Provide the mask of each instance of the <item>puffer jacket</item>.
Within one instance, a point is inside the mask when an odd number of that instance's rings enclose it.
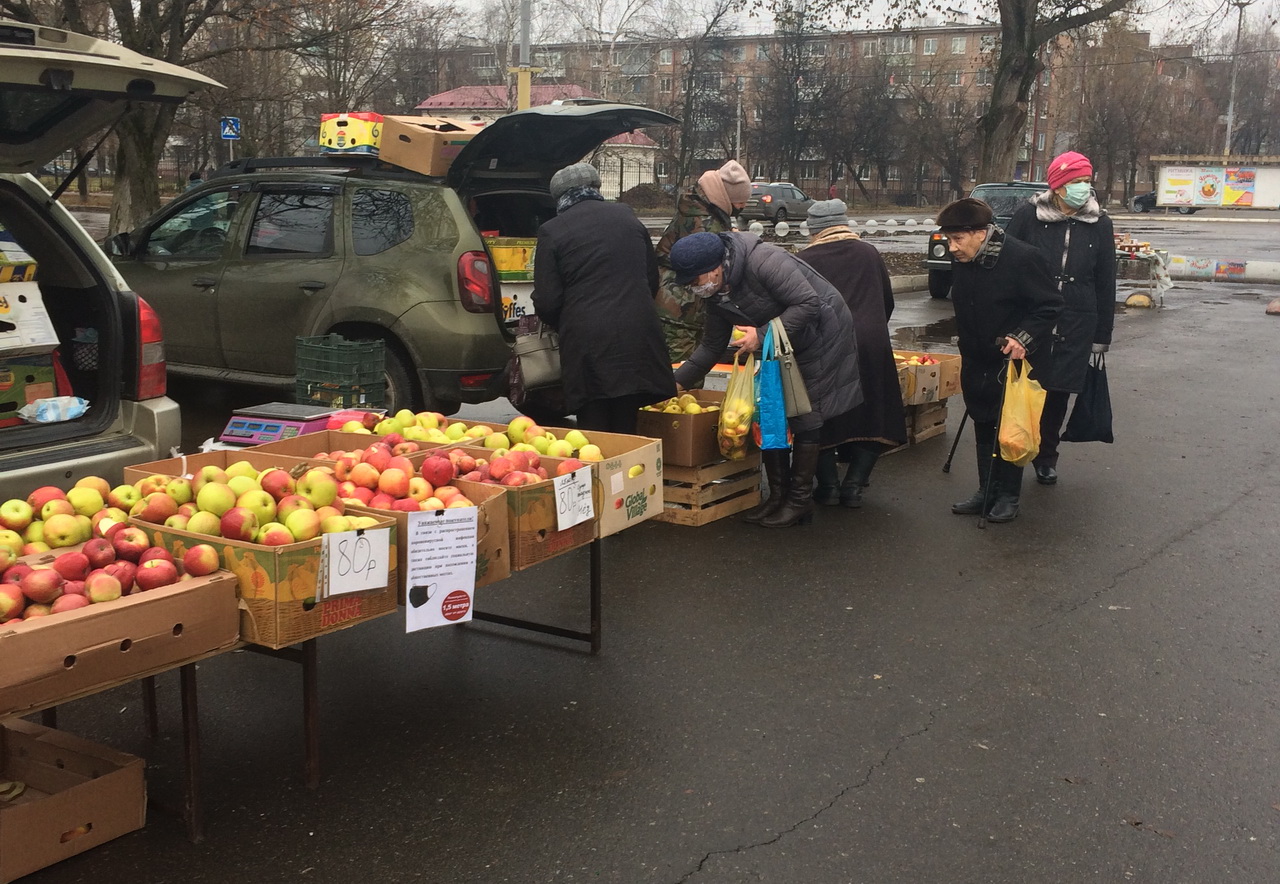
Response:
[[[756,326],[763,339],[764,325],[779,317],[791,340],[816,418],[803,424],[812,426],[847,412],[864,401],[859,378],[857,347],[850,312],[840,293],[815,270],[799,258],[748,233],[720,233],[726,244],[726,291],[706,299],[707,319],[702,343],[676,372],[676,382],[687,388],[698,383],[717,362],[728,346],[734,324]]]

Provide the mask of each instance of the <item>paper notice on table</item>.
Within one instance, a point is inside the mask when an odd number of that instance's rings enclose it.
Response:
[[[406,632],[469,621],[472,617],[477,555],[478,507],[458,507],[450,509],[409,513],[405,542],[407,546],[406,587]]]
[[[595,518],[592,490],[592,468],[588,466],[553,478],[557,511],[557,530],[562,531]]]
[[[374,528],[326,534],[322,535],[320,595],[325,598],[352,593],[386,588],[389,580],[390,528]]]

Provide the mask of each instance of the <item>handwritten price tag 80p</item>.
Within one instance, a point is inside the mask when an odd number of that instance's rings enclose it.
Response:
[[[385,588],[388,583],[389,555],[389,528],[375,528],[355,531],[333,533],[322,535],[324,558],[327,562],[328,596]]]
[[[595,518],[592,494],[592,469],[588,466],[553,479],[557,510],[557,530],[562,531]]]

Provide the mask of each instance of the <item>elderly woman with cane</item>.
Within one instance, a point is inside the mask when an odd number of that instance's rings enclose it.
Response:
[[[1064,304],[1039,250],[1003,233],[995,224],[991,208],[983,201],[967,197],[945,206],[937,217],[938,225],[947,236],[954,261],[952,291],[962,363],[961,385],[967,413],[973,420],[980,488],[969,498],[952,506],[953,514],[980,515],[993,522],[1009,522],[1018,515],[1023,469],[994,455],[1007,359],[1020,360],[1046,344]]]
[[[808,264],[779,247],[762,243],[756,235],[741,233],[700,233],[680,239],[672,249],[671,260],[678,284],[690,286],[706,307],[705,333],[701,344],[676,371],[676,383],[686,389],[702,380],[728,346],[734,326],[746,328],[744,337],[734,344],[748,353],[758,347],[761,328],[776,318],[780,319],[793,347],[812,407],[811,413],[790,419],[793,450],[768,450],[763,454],[770,494],[767,500],[743,518],[766,527],[786,527],[811,521],[814,508],[813,485],[820,452],[821,432],[825,420],[838,420],[862,402],[856,344],[850,312],[839,292]]]

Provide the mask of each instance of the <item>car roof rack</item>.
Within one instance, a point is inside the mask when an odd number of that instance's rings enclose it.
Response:
[[[232,175],[245,174],[270,169],[302,169],[323,170],[332,174],[363,175],[374,173],[381,177],[399,177],[416,179],[439,180],[441,178],[429,176],[380,161],[377,157],[364,155],[344,155],[322,154],[313,156],[291,157],[251,157],[238,159],[225,164],[209,173],[209,179]]]

